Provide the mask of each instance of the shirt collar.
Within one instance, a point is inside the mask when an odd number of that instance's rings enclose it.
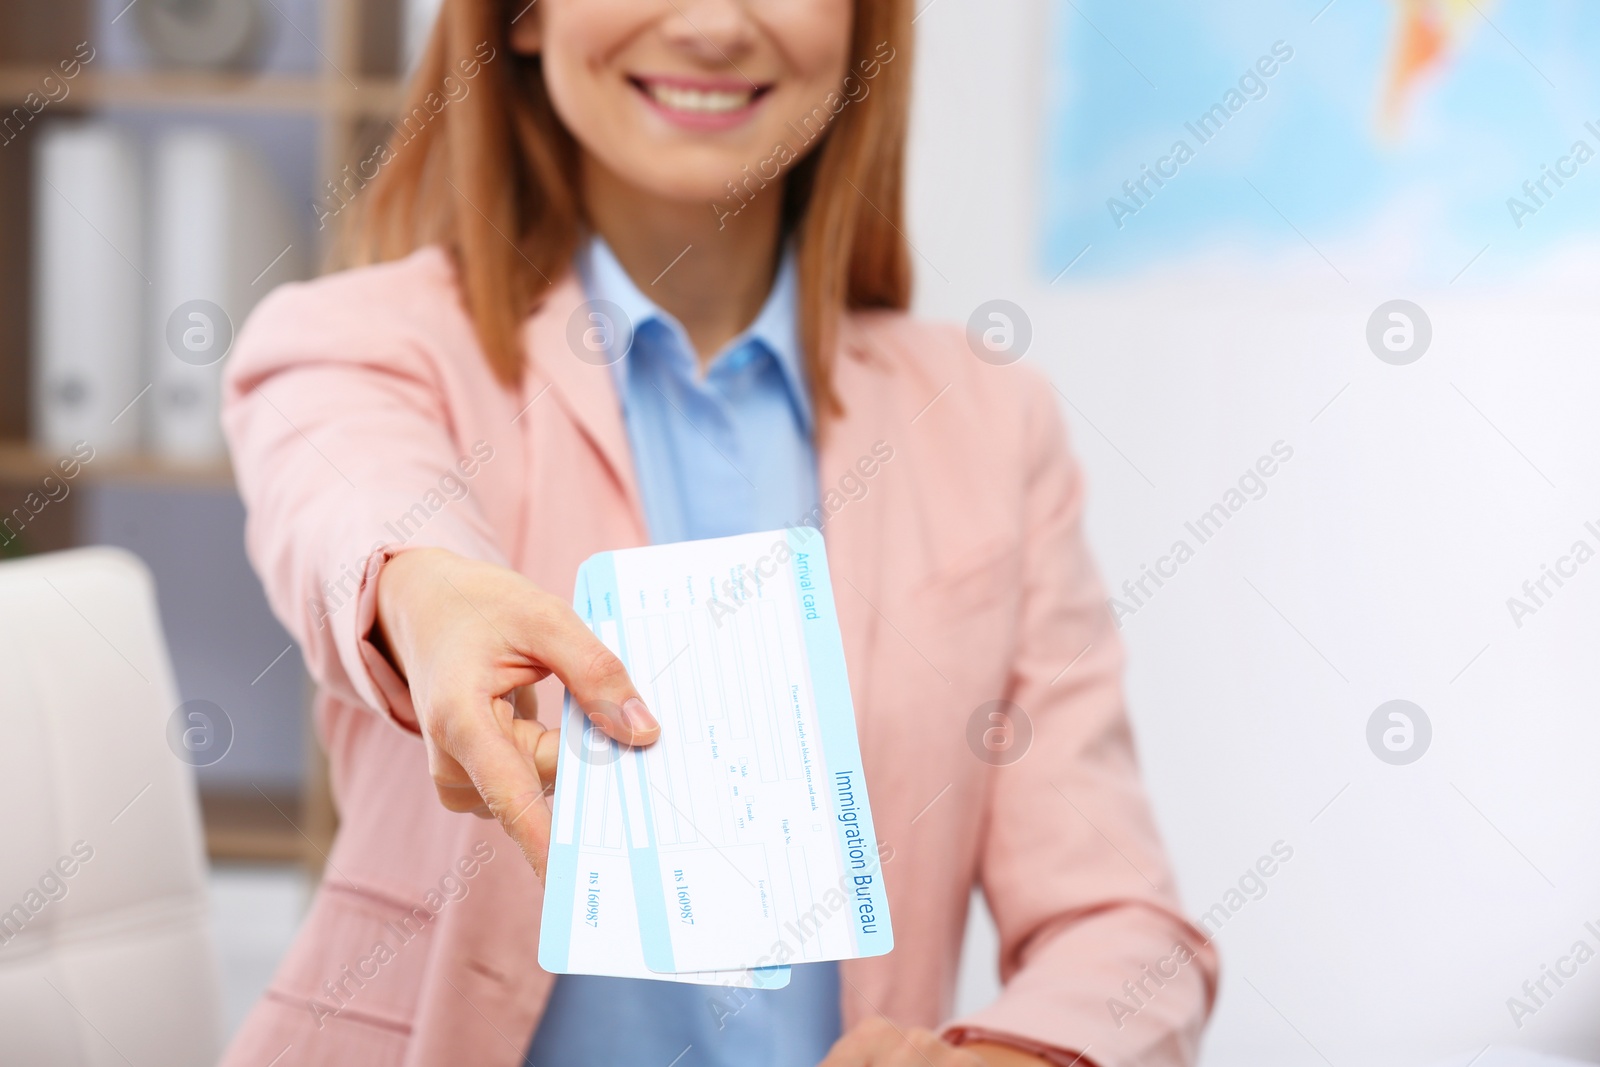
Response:
[[[620,307],[624,320],[614,325],[613,352],[624,353],[611,365],[620,395],[626,395],[626,364],[636,329],[654,319],[672,332],[684,355],[695,358],[684,327],[638,288],[602,237],[594,233],[576,257],[576,270],[588,300],[606,300]],[[800,349],[796,317],[798,303],[797,271],[793,247],[786,247],[771,289],[755,320],[716,354],[712,366],[747,343],[757,342],[772,354],[808,431],[813,430],[813,409]]]

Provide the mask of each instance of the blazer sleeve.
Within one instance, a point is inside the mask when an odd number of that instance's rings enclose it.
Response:
[[[979,878],[1000,933],[1003,991],[996,1003],[946,1028],[956,1040],[996,1039],[1061,1063],[1191,1064],[1214,997],[1218,970],[1216,954],[1202,933],[1182,918],[1175,885],[1144,793],[1124,704],[1122,647],[1082,532],[1083,483],[1050,388],[1039,380],[1027,398],[1022,613],[1009,697],[1031,724],[1031,746],[1018,761],[993,769]]]
[[[275,614],[302,648],[310,673],[323,687],[344,699],[371,707],[397,723],[396,711],[414,719],[408,688],[370,638],[376,614],[376,577],[383,564],[400,550],[423,546],[443,547],[467,556],[502,563],[506,560],[471,490],[472,478],[493,456],[493,444],[454,440],[439,371],[404,314],[365,271],[363,277],[341,276],[280,288],[264,300],[241,331],[224,377],[222,420],[246,513],[246,548]]]

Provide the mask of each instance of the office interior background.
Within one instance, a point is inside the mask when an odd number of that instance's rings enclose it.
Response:
[[[1224,960],[1203,1063],[1232,1064],[1495,1065],[1600,1060],[1600,14],[1582,0],[924,0],[918,17],[909,237],[919,313],[999,331],[1051,377],[1087,476],[1089,533],[1128,649],[1130,711],[1149,788],[1188,909],[1217,939]],[[309,736],[309,683],[297,650],[269,613],[242,547],[243,512],[214,425],[219,357],[174,361],[171,325],[194,300],[221,309],[225,336],[274,285],[315,274],[342,201],[329,179],[369,155],[395,118],[403,75],[430,17],[427,0],[79,0],[0,7],[0,514],[25,513],[2,550],[18,558],[86,545],[120,546],[153,573],[174,678],[157,722],[197,707],[222,741],[204,758],[153,748],[177,775],[173,819],[193,791],[205,867],[149,878],[148,896],[179,892],[194,905],[182,951],[211,961],[221,994],[201,1001],[198,1041],[222,1042],[264,988],[319,875],[337,819]],[[57,788],[93,737],[35,722],[33,697],[55,678],[52,708],[97,692],[73,668],[78,648],[39,649],[46,601],[14,600],[0,685],[10,803],[0,908],[11,907],[64,849]],[[107,1035],[39,984],[53,971],[51,952],[100,938],[115,960],[119,932],[113,894],[99,908],[62,906],[39,914],[51,938],[37,953],[0,944],[0,1010],[6,1024],[70,1027],[79,1059],[113,1063]],[[972,1006],[994,995],[993,930],[977,896],[958,1000]],[[108,799],[106,840],[137,824]],[[100,902],[93,860],[70,887]]]

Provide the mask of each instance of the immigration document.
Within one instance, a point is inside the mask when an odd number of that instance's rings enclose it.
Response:
[[[790,974],[787,966],[669,974],[652,972],[645,963],[625,833],[617,768],[623,749],[591,725],[569,696],[563,709],[562,735],[540,937],[539,962],[545,971],[671,981],[742,988],[776,989],[788,985]],[[579,570],[577,605],[581,616],[587,604],[586,574]]]
[[[893,940],[823,539],[812,527],[602,553],[584,564],[579,611],[620,659],[662,726],[661,740],[646,748],[616,748],[604,794],[596,793],[593,772],[564,740],[561,760],[580,765],[580,775],[558,778],[554,815],[557,839],[587,842],[599,808],[620,814],[620,827],[605,821],[604,846],[625,853],[645,966],[658,974],[736,970],[879,955],[892,949]],[[581,911],[583,886],[574,883],[570,906]]]

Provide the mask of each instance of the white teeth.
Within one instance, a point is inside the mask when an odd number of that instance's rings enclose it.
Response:
[[[656,102],[669,109],[686,112],[716,114],[737,111],[749,105],[754,96],[754,91],[705,91],[652,84],[647,87],[650,95]]]

